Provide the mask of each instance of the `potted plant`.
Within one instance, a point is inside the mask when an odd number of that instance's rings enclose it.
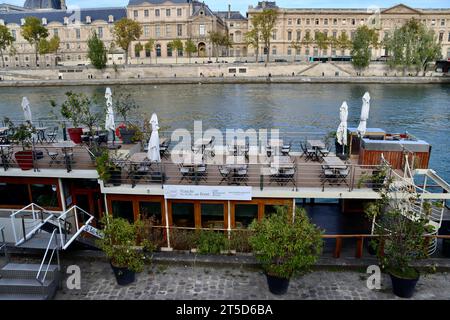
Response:
[[[19,126],[15,126],[9,118],[5,118],[4,121],[7,126],[9,131],[13,133],[11,139],[17,143],[20,143],[22,147],[22,151],[15,152],[14,156],[19,166],[22,170],[31,170],[33,167],[34,154],[31,148],[33,135],[36,131],[33,125],[28,121],[24,124],[20,124]]]
[[[142,243],[139,239],[140,221],[131,223],[122,218],[117,218],[106,215],[100,220],[104,227],[101,232],[103,237],[96,242],[110,260],[110,263],[117,281],[118,285],[127,285],[135,282],[135,273],[143,271],[144,265],[145,257],[142,251]]]
[[[311,266],[314,265],[322,251],[323,242],[321,238],[321,232],[315,225],[311,223],[304,209],[296,209],[294,220],[291,213],[286,206],[278,206],[275,213],[259,221],[254,221],[251,225],[252,234],[249,241],[257,260],[261,263],[266,275],[269,289],[274,294],[286,294],[291,277],[308,272]]]
[[[120,186],[121,184],[122,169],[121,165],[122,159],[116,158],[110,154],[110,150],[104,150],[100,155],[96,157],[95,162],[96,160],[96,168],[100,179],[107,183],[111,184],[115,186]]]
[[[409,298],[413,295],[415,288],[420,276],[420,272],[411,265],[416,260],[426,258],[428,255],[427,249],[429,242],[427,235],[434,233],[434,228],[430,223],[429,214],[427,210],[415,210],[418,196],[412,188],[402,188],[400,189],[393,184],[393,179],[389,178],[384,183],[379,191],[380,199],[368,205],[366,212],[369,218],[374,222],[373,229],[373,233],[378,236],[378,240],[374,246],[377,250],[377,254],[381,267],[390,275],[394,294],[400,297]]]
[[[116,99],[115,105],[115,109],[118,114],[123,118],[123,122],[119,126],[120,139],[121,137],[123,144],[130,144],[134,142],[133,140],[136,134],[138,127],[128,122],[128,118],[129,114],[138,108],[138,106],[133,99],[130,94],[120,94]]]
[[[67,128],[70,138],[73,142],[78,144],[82,142],[83,129],[80,125],[84,125],[88,128],[90,136],[94,136],[94,127],[100,118],[100,114],[91,112],[91,107],[94,102],[83,93],[74,93],[69,91],[65,93],[66,97],[66,101],[63,102],[60,107],[60,113],[65,119],[72,122],[73,128]],[[57,107],[57,106],[54,100],[50,101],[52,107]]]

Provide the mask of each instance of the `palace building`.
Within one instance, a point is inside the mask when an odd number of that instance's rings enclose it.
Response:
[[[180,39],[184,42],[190,39],[196,44],[197,52],[192,56],[210,58],[216,56],[247,57],[251,60],[255,55],[255,48],[246,46],[245,35],[251,28],[251,21],[256,14],[267,8],[273,8],[279,10],[279,17],[272,38],[270,53],[273,59],[282,58],[291,61],[323,56],[345,56],[350,54],[349,50],[330,47],[321,50],[313,42],[308,45],[300,44],[308,33],[313,40],[318,31],[324,33],[331,37],[338,37],[344,32],[351,39],[359,25],[366,24],[376,29],[379,33],[380,40],[388,33],[412,18],[419,19],[434,31],[442,45],[442,58],[450,58],[450,9],[417,9],[401,4],[386,9],[301,9],[279,8],[275,2],[263,1],[258,3],[256,7],[250,6],[245,16],[229,7],[227,11],[213,11],[206,3],[195,0],[130,0],[127,7],[84,9],[75,10],[67,7],[65,0],[26,0],[23,8],[6,4],[0,5],[0,23],[8,26],[16,40],[14,47],[16,51],[5,53],[5,66],[10,67],[35,66],[34,49],[21,35],[21,28],[27,16],[37,16],[49,30],[50,37],[57,35],[61,40],[60,48],[56,55],[41,56],[39,66],[51,66],[58,62],[68,65],[87,64],[87,41],[94,31],[103,40],[110,51],[122,55],[121,49],[113,45],[112,29],[115,21],[125,17],[138,21],[144,28],[141,38],[131,45],[129,55],[131,64],[148,64],[154,59],[171,59],[188,55],[181,50],[175,54],[168,44],[175,39]],[[209,32],[228,33],[234,45],[230,48],[214,48],[208,37]],[[383,48],[374,49],[371,54],[374,60],[387,54]],[[144,44],[151,39],[155,41],[153,50],[145,49]],[[262,44],[258,51],[262,54],[265,50]],[[123,59],[119,57],[115,62],[120,63]],[[135,48],[144,48],[137,53]],[[110,64],[114,60],[110,55]],[[138,42],[143,46],[135,46]]]

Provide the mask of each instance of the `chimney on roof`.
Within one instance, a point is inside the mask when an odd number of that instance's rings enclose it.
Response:
[[[228,7],[228,19],[231,19],[231,4],[229,4]]]

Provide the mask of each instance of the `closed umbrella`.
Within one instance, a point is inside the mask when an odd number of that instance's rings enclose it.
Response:
[[[343,146],[342,151],[343,149],[342,154],[344,154],[345,148],[344,146],[347,145],[347,126],[348,110],[348,106],[346,102],[344,101],[341,106],[340,109],[340,123],[336,133],[337,140],[339,144]]]
[[[367,121],[369,117],[370,103],[370,96],[368,92],[366,92],[363,97],[362,100],[363,101],[361,113],[360,123],[357,129],[359,136],[363,136],[366,132]]]
[[[28,99],[26,98],[28,97],[23,97],[22,102],[22,107],[24,114],[25,121],[30,121],[28,122],[32,123],[32,116],[30,104]]]
[[[113,143],[114,145],[115,138],[115,134],[114,134],[116,127],[115,129],[114,111],[112,105],[112,93],[110,88],[108,87],[105,92],[105,96],[107,108],[107,110],[105,122],[105,129],[107,130],[111,130],[113,135]]]
[[[154,113],[150,119],[150,123],[152,127],[152,131],[148,147],[148,152],[147,156],[151,161],[152,162],[161,162],[160,153],[160,147],[159,132],[158,134],[159,127],[157,115]]]

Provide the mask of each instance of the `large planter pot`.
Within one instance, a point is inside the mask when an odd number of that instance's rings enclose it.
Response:
[[[19,151],[15,153],[15,157],[16,161],[21,169],[24,170],[31,170],[33,167],[33,153],[30,149],[30,151]]]
[[[135,272],[130,270],[127,268],[117,267],[112,264],[111,265],[112,268],[118,284],[121,285],[128,285],[134,282],[135,280]]]
[[[109,171],[110,175],[109,183],[113,185],[114,186],[120,186],[121,184],[122,177],[121,176],[121,168],[116,168]]]
[[[443,241],[442,252],[445,257],[450,258],[450,239],[444,239]]]
[[[69,138],[75,143],[78,144],[82,142],[82,138],[81,137],[83,133],[82,128],[68,128],[67,130],[69,134]]]
[[[125,144],[131,144],[133,143],[132,139],[135,135],[136,131],[137,130],[133,129],[120,128],[120,133],[122,141]]]
[[[391,282],[392,280],[393,293],[397,296],[404,298],[410,298],[413,296],[415,289],[417,283],[420,277],[419,273],[416,279],[408,279],[399,277],[391,273],[390,272]]]
[[[266,274],[267,281],[269,289],[269,291],[273,294],[278,295],[282,295],[286,293],[288,289],[290,279],[282,278],[279,277]]]

